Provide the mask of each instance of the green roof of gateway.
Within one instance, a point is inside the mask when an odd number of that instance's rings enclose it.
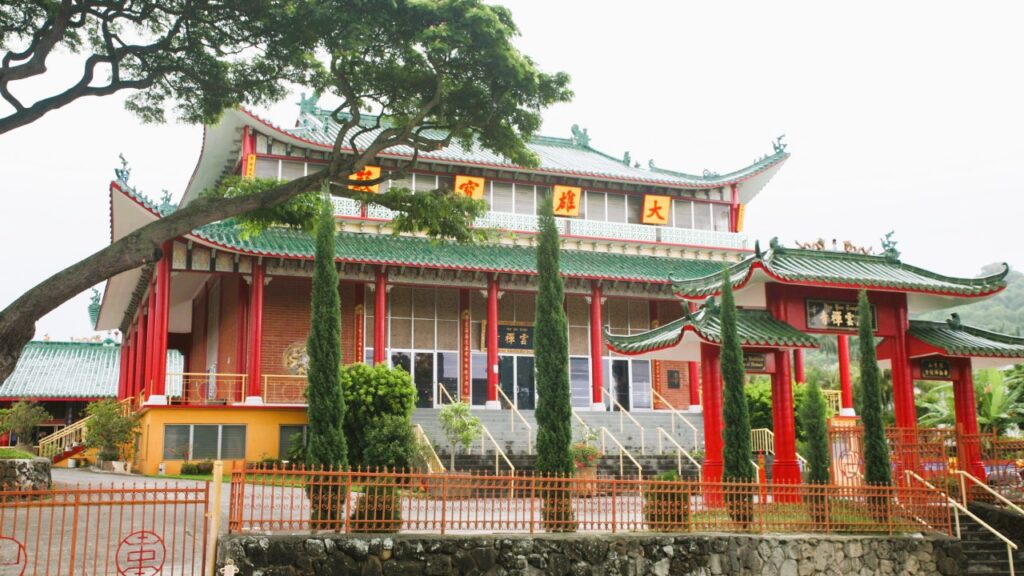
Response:
[[[536,251],[534,247],[490,244],[464,244],[401,235],[341,232],[336,236],[336,253],[338,260],[344,262],[524,274],[536,274]],[[720,271],[722,263],[712,261],[563,249],[560,256],[561,271],[566,277],[668,283],[670,273],[676,275],[702,276]],[[244,237],[236,225],[229,221],[205,226],[193,232],[194,236],[217,246],[256,255],[297,258],[313,258],[314,241],[311,235],[301,230],[281,228],[271,228],[256,236]]]
[[[903,291],[962,296],[980,296],[996,292],[1006,287],[1005,278],[1009,270],[1006,265],[1000,273],[978,278],[961,278],[942,275],[904,263],[890,255],[876,255],[820,250],[783,248],[773,239],[770,251],[762,252],[758,246],[753,255],[730,267],[729,271],[734,287],[739,288],[747,282],[755,269],[761,269],[773,279],[782,283],[823,285],[846,288]],[[680,297],[699,298],[718,294],[722,279],[720,272],[697,278],[674,274],[672,280],[674,290]]]
[[[720,310],[713,306],[704,306],[693,314],[686,314],[681,318],[644,333],[628,335],[615,335],[604,331],[608,347],[617,352],[627,354],[642,354],[675,346],[682,340],[687,330],[695,332],[701,339],[716,344],[721,342]],[[786,347],[818,347],[815,337],[803,333],[786,323],[775,319],[765,310],[738,309],[737,328],[741,343],[745,346]]]
[[[943,351],[945,355],[967,357],[1024,358],[1024,338],[997,333],[966,325],[961,324],[958,315],[954,314],[950,319],[942,322],[915,320],[910,321],[909,333],[917,339]]]

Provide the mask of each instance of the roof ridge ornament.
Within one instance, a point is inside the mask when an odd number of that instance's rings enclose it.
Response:
[[[883,236],[885,237],[881,241],[883,252],[883,256],[892,261],[896,262],[900,262],[900,258],[901,252],[897,248],[897,241],[893,239],[894,230],[891,230]]]
[[[573,124],[571,128],[572,136],[572,141],[575,146],[583,147],[585,148],[589,147],[590,139],[587,128],[580,128],[578,124]]]
[[[120,182],[127,184],[131,173],[131,169],[123,153],[119,153],[118,158],[120,159],[121,167],[114,169],[116,179]]]
[[[959,313],[953,312],[955,313],[951,313],[950,318],[946,320],[947,325],[954,330],[959,330],[962,328],[962,324],[961,319]]]
[[[704,169],[703,172],[703,178],[706,179],[712,179],[717,177],[721,175],[719,173],[708,169]]]
[[[623,164],[627,166],[630,166],[632,161],[631,157],[631,153],[629,151],[625,151],[624,155],[623,156]]]
[[[759,240],[755,240],[754,253],[755,251],[755,258],[759,260],[763,259],[763,253],[762,253],[760,245]]]
[[[783,133],[776,138],[772,143],[774,152],[775,154],[784,153],[789,145],[783,142],[786,135]]]
[[[769,243],[770,249],[773,251],[782,251],[782,247],[777,237],[772,237]]]

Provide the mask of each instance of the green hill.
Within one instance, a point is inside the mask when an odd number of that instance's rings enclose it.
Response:
[[[995,296],[985,300],[925,314],[918,317],[928,320],[944,320],[953,312],[959,313],[963,322],[981,328],[1013,335],[1024,335],[1024,273],[1011,271],[1007,277],[1008,285],[1006,289]],[[982,269],[982,274],[988,274],[998,271],[1000,264],[991,264]]]

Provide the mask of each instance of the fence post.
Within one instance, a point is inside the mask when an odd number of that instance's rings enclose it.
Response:
[[[351,490],[352,486],[351,477],[352,474],[350,469],[345,471],[346,484],[345,493],[345,504],[344,502],[345,509],[343,529],[345,534],[350,533],[350,518],[352,514],[351,505]]]
[[[79,530],[78,524],[79,512],[79,500],[81,492],[77,483],[74,490],[72,528],[70,549],[70,562],[69,566],[70,570],[69,574],[73,576],[75,568],[75,560],[77,549],[77,537]],[[42,529],[41,525],[38,530]]]
[[[207,536],[205,567],[205,576],[215,576],[216,551],[218,539],[222,504],[221,499],[223,476],[223,461],[218,460],[214,462],[212,474],[212,491],[210,482],[207,482],[207,495],[209,502],[206,522]]]
[[[617,490],[618,484],[620,480],[615,479],[611,479],[612,493],[612,498],[611,531],[613,534],[616,532],[617,516]]]
[[[445,535],[445,525],[447,517],[448,489],[448,475],[446,474],[441,477],[442,483],[442,490],[441,492],[442,496],[441,519],[440,534]]]

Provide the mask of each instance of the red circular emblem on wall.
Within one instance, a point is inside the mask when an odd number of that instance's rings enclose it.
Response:
[[[118,546],[116,558],[118,574],[122,576],[155,576],[161,572],[164,564],[166,552],[163,540],[155,532],[141,530],[132,533],[125,537]]]
[[[848,450],[842,452],[838,459],[839,468],[846,478],[856,478],[862,476],[863,461],[859,453],[855,451]]]
[[[0,574],[21,576],[25,573],[27,566],[27,554],[24,545],[16,539],[11,537],[0,536]]]

